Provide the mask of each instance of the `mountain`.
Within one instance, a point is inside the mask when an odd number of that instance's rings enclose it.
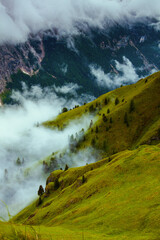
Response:
[[[9,236],[11,240],[13,236],[23,239],[41,239],[57,239],[61,238],[68,239],[146,239],[158,239],[160,234],[159,229],[159,205],[160,189],[159,185],[160,143],[160,100],[159,96],[160,88],[160,71],[146,78],[140,79],[137,83],[119,88],[103,95],[91,102],[82,106],[76,106],[72,110],[63,109],[63,113],[53,120],[43,123],[44,126],[62,132],[69,125],[82,118],[91,116],[91,121],[87,131],[81,130],[81,132],[70,137],[70,142],[69,147],[61,152],[54,153],[46,159],[45,166],[54,166],[54,170],[47,179],[44,194],[15,216],[7,223],[0,223],[0,232],[1,236]],[[94,154],[98,151],[98,157],[100,161],[81,167],[62,170],[60,167],[67,154],[70,159],[73,154],[77,155],[78,161],[82,156],[78,153],[83,151],[85,155],[88,151],[92,151],[91,158],[94,158]],[[51,167],[47,170],[51,171]]]
[[[146,25],[141,23],[137,24],[122,26],[115,24],[111,29],[101,30],[92,28],[85,30],[81,30],[81,34],[75,36],[61,37],[54,31],[45,32],[35,36],[31,36],[29,40],[24,44],[20,44],[16,46],[8,45],[1,46],[0,65],[0,80],[1,84],[0,91],[7,93],[6,95],[2,95],[2,99],[5,103],[9,101],[8,96],[8,91],[22,89],[21,83],[24,82],[29,86],[40,84],[42,88],[53,85],[60,86],[70,83],[79,84],[78,94],[87,93],[96,97],[114,88],[131,83],[136,82],[140,77],[148,75],[153,71],[158,71],[160,66],[159,55],[159,32],[154,29],[151,25]],[[108,78],[112,80],[110,84]]]

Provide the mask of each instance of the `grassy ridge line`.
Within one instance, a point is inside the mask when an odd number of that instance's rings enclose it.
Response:
[[[142,146],[135,150],[131,151],[127,150],[114,155],[109,163],[109,159],[105,159],[100,163],[91,164],[83,167],[70,169],[66,172],[62,171],[54,171],[49,178],[46,189],[50,189],[50,193],[44,197],[42,205],[37,208],[36,202],[29,206],[12,219],[16,222],[34,225],[57,226],[72,228],[73,227],[80,230],[84,229],[88,232],[97,234],[97,238],[106,236],[106,239],[153,239],[160,234],[159,226],[160,222],[160,206],[159,202],[160,196],[160,178],[159,174],[160,162],[160,145],[155,146]],[[59,190],[54,191],[54,180],[58,175],[60,186]],[[85,183],[82,183],[82,175],[85,175]]]
[[[93,148],[102,149],[106,154],[106,152],[110,155],[120,151],[138,146],[141,144],[154,144],[160,142],[159,130],[160,128],[160,99],[159,95],[160,91],[160,72],[158,72],[144,79],[142,79],[135,84],[127,86],[122,87],[103,95],[97,99],[92,102],[80,107],[61,114],[55,119],[44,123],[44,126],[54,128],[58,126],[62,129],[69,124],[72,119],[77,119],[90,112],[90,107],[93,106],[95,110],[93,113],[94,114],[93,119],[94,124],[86,133],[85,141],[80,144],[79,148],[83,149],[94,144]],[[131,101],[134,101],[134,111],[130,112],[130,107]],[[128,128],[124,121],[124,117],[127,113]],[[103,114],[105,114],[107,118],[106,122],[103,121]],[[119,102],[116,106],[115,104],[115,99],[118,98]],[[104,103],[105,99],[109,99],[107,104]],[[96,125],[98,128],[98,132],[96,132]]]

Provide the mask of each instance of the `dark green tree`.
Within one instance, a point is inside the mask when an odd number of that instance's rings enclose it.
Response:
[[[69,168],[69,167],[66,163],[65,168],[64,172],[65,170],[66,172]]]
[[[118,96],[115,100],[115,105],[118,105],[119,103],[119,101]]]
[[[57,190],[58,189],[60,185],[59,180],[57,177],[54,182],[54,190]]]
[[[109,99],[105,98],[104,103],[106,106],[108,104],[108,100]]]
[[[95,142],[95,138],[93,138],[91,142],[91,145],[94,146],[95,146],[96,140]]]
[[[133,98],[130,103],[129,113],[130,111],[130,113],[134,111],[135,110],[135,106]]]
[[[86,180],[83,174],[82,179],[82,184],[85,183]]]
[[[44,189],[42,185],[39,186],[38,195],[41,197],[44,193]]]
[[[124,118],[124,122],[127,126],[128,127],[129,126],[128,117],[127,113],[125,113]]]
[[[64,113],[68,111],[68,110],[65,106],[62,110],[62,113]]]

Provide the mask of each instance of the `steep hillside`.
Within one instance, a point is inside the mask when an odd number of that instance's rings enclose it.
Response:
[[[66,153],[70,157],[80,151],[86,153],[89,148],[100,150],[103,160],[81,167],[53,171],[48,178],[46,182],[45,192],[37,200],[27,207],[14,217],[7,223],[0,223],[0,237],[6,239],[49,239],[103,239],[111,239],[115,240],[128,239],[139,240],[143,239],[148,240],[158,240],[160,233],[159,227],[160,221],[160,206],[159,202],[160,196],[160,177],[159,173],[160,163],[160,100],[159,96],[160,90],[160,71],[146,78],[141,80],[135,84],[119,88],[100,97],[91,103],[85,104],[81,107],[77,106],[73,109],[66,112],[67,109],[63,109],[64,113],[60,114],[57,118],[42,124],[46,127],[55,128],[62,132],[68,125],[73,123],[72,120],[84,118],[89,116],[92,119],[87,131],[83,130],[75,136],[71,136],[69,148],[62,152],[54,153],[43,162],[44,167],[48,167],[47,163],[51,160],[54,169],[58,168],[55,163],[64,158]]]
[[[143,144],[155,144],[160,142],[160,77],[160,71],[144,79],[142,79],[135,84],[122,87],[103,95],[92,102],[59,115],[56,119],[44,123],[45,126],[62,130],[69,124],[71,120],[76,119],[89,114],[93,115],[93,121],[85,134],[85,137],[78,143],[78,149],[83,149],[91,145],[95,148],[103,150],[106,154],[110,155],[123,150],[136,147]]]
[[[64,233],[66,228],[72,231],[83,231],[84,235],[90,233],[90,238],[79,236],[72,239],[138,239],[158,239],[160,232],[159,228],[160,220],[159,210],[160,188],[159,182],[160,182],[159,170],[160,166],[160,145],[155,146],[142,146],[135,150],[131,151],[127,150],[114,155],[99,162],[82,167],[69,169],[66,171],[54,171],[47,180],[46,192],[42,197],[42,202],[38,207],[38,200],[29,206],[12,219],[14,222],[32,225],[42,225],[52,227],[64,227]],[[91,238],[93,233],[96,238]],[[57,186],[57,180],[58,178],[59,186]]]

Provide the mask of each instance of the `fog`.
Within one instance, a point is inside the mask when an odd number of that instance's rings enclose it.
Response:
[[[54,152],[60,151],[66,148],[67,149],[69,145],[69,136],[74,135],[83,128],[86,129],[89,127],[91,116],[87,116],[73,122],[62,131],[48,129],[39,124],[47,120],[52,119],[60,113],[63,107],[73,107],[76,105],[81,104],[83,97],[76,100],[74,99],[68,101],[63,97],[58,97],[54,90],[45,89],[43,90],[38,86],[34,86],[29,90],[24,84],[22,93],[13,91],[12,97],[17,103],[16,105],[8,106],[4,106],[0,108],[0,187],[0,200],[4,201],[7,204],[12,215],[18,212],[37,196],[37,191],[40,184],[41,184],[45,187],[46,179],[49,173],[45,174],[42,167],[40,160],[42,160]],[[68,163],[69,167],[83,165],[88,161],[87,153],[81,153],[81,157],[77,158],[74,156],[70,159],[66,157],[60,165],[60,167],[64,167],[64,163]],[[71,83],[62,88],[60,92],[71,92],[75,95],[75,89]],[[0,217],[6,217],[7,211],[1,202],[0,205]],[[92,160],[91,155],[89,155]]]
[[[140,68],[136,69],[130,60],[124,56],[123,58],[123,62],[121,63],[116,60],[114,64],[115,66],[115,72],[113,73],[105,73],[101,67],[94,64],[91,64],[90,67],[90,71],[93,76],[94,76],[95,80],[95,81],[99,87],[106,87],[112,90],[116,88],[122,86],[120,85],[132,84],[136,82],[141,78],[145,77],[147,77],[142,74],[141,77],[137,72],[137,70],[141,71],[145,70],[142,68],[141,70]],[[152,69],[148,75],[153,73],[157,71],[153,66]]]
[[[41,31],[57,29],[60,36],[61,35],[66,35],[78,34],[81,28],[85,29],[88,27],[96,27],[100,28],[112,26],[115,22],[122,24],[140,22],[147,22],[149,18],[153,18],[157,21],[151,24],[159,31],[160,25],[160,0],[104,0],[77,0],[79,1],[71,0],[44,0],[0,0],[0,44],[8,42],[13,44],[18,43],[25,42],[30,34],[35,34]]]

